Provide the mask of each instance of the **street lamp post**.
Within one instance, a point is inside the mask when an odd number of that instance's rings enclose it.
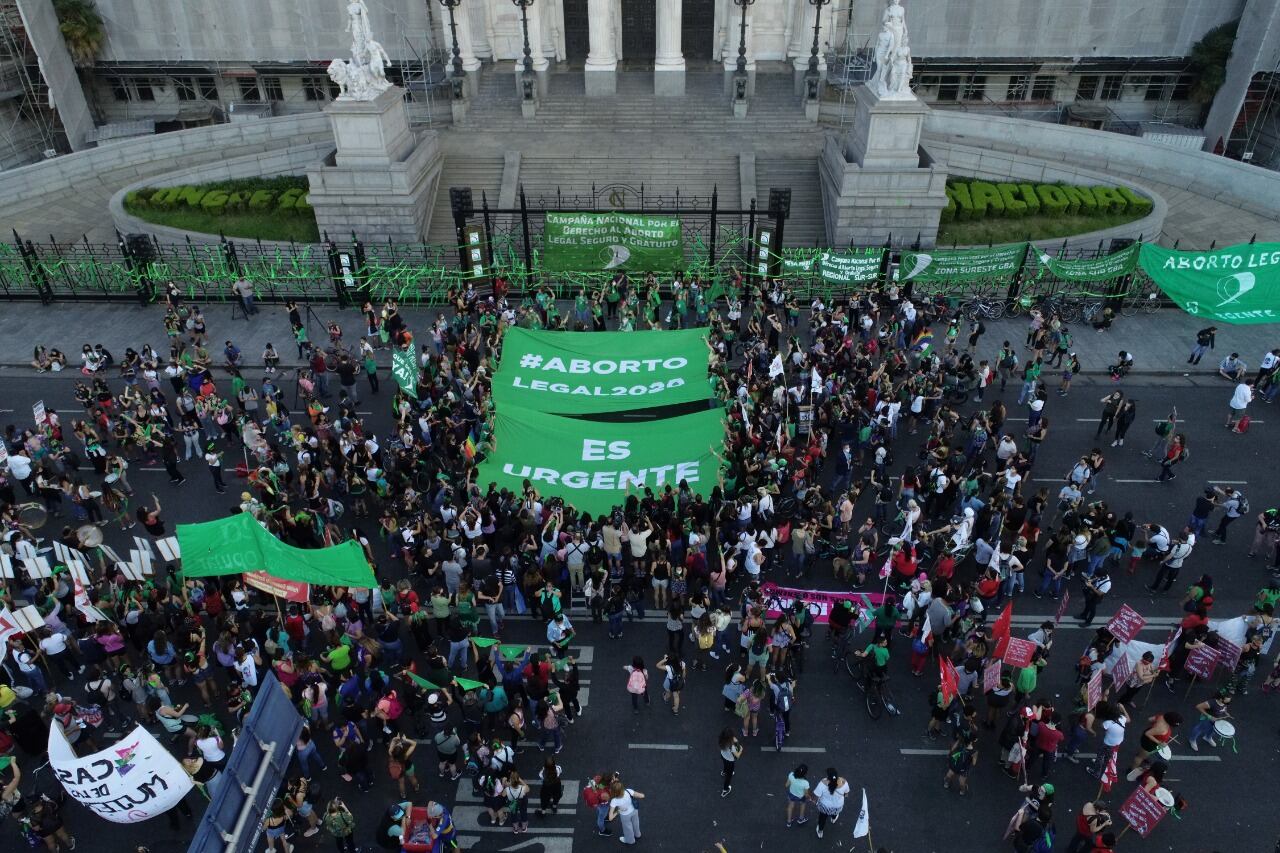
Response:
[[[466,73],[463,67],[458,37],[457,25],[455,15],[456,10],[461,4],[461,0],[439,0],[440,4],[448,10],[453,52],[451,86],[455,98],[462,98]]]
[[[805,73],[806,97],[810,100],[817,100],[819,91],[820,78],[819,67],[819,43],[821,12],[823,7],[829,4],[832,0],[808,0],[809,4],[815,7],[814,32],[807,72]]]
[[[512,0],[513,4],[520,9],[523,35],[523,69],[521,73],[521,87],[524,100],[531,102],[534,98],[534,76],[532,68],[532,54],[529,37],[527,10],[534,4],[535,0]]]
[[[745,100],[748,83],[745,40],[747,23],[746,22],[747,8],[753,5],[756,0],[733,0],[734,4],[741,8],[740,29],[740,40],[738,50],[737,66],[734,76],[735,100]]]

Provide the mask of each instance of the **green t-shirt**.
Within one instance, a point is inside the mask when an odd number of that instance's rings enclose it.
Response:
[[[890,658],[890,651],[887,647],[883,647],[875,644],[870,644],[864,649],[864,654],[868,655],[873,661],[876,667],[882,667],[886,666]]]
[[[335,672],[342,672],[348,669],[351,665],[350,652],[350,647],[340,644],[328,651],[328,660],[331,667]]]
[[[1038,681],[1038,667],[1033,664],[1019,670],[1016,679],[1016,687],[1019,693],[1029,694],[1034,692]]]

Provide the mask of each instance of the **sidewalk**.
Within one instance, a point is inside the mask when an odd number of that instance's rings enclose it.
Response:
[[[141,307],[115,304],[57,303],[47,307],[32,303],[6,303],[0,310],[0,368],[28,370],[36,344],[61,349],[75,369],[47,376],[77,377],[83,343],[104,344],[118,359],[126,348],[150,343],[161,355],[169,352],[162,322],[164,306]],[[1180,376],[1191,368],[1185,364],[1197,331],[1210,323],[1176,309],[1166,309],[1155,314],[1116,318],[1111,331],[1099,334],[1083,323],[1073,329],[1074,347],[1086,374],[1103,374],[1121,349],[1135,354],[1135,375]],[[259,312],[247,321],[239,315],[233,320],[229,304],[203,307],[210,339],[208,349],[217,362],[228,338],[241,348],[250,369],[261,364],[260,355],[268,341],[275,344],[285,368],[299,365],[283,305],[259,305]],[[1195,372],[1212,375],[1222,357],[1238,351],[1252,373],[1264,351],[1280,346],[1280,324],[1219,326],[1216,349],[1206,355]],[[980,354],[993,359],[1003,340],[1011,340],[1021,354],[1028,322],[1026,316],[985,322],[986,332],[980,343]],[[313,309],[324,323],[334,319],[342,325],[346,340],[354,342],[363,332],[363,318],[357,310],[327,305]],[[443,309],[406,308],[401,313],[418,337]],[[323,323],[311,320],[309,332],[312,341],[327,342]],[[389,364],[389,352],[379,351],[380,363]],[[961,342],[967,337],[967,326],[962,329]]]

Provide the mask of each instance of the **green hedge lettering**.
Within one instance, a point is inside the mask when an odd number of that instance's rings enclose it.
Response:
[[[1031,183],[993,182],[971,179],[951,179],[947,185],[948,206],[945,221],[996,218],[1017,218],[1039,214],[1055,217],[1082,215],[1129,214],[1138,217],[1147,215],[1153,207],[1152,201],[1125,187],[1099,185],[1089,186],[1054,183],[1035,184]]]

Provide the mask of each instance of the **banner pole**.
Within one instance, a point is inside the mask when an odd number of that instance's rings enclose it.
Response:
[[[1186,693],[1184,695],[1184,700],[1188,697],[1194,686],[1198,677],[1194,672]]]

